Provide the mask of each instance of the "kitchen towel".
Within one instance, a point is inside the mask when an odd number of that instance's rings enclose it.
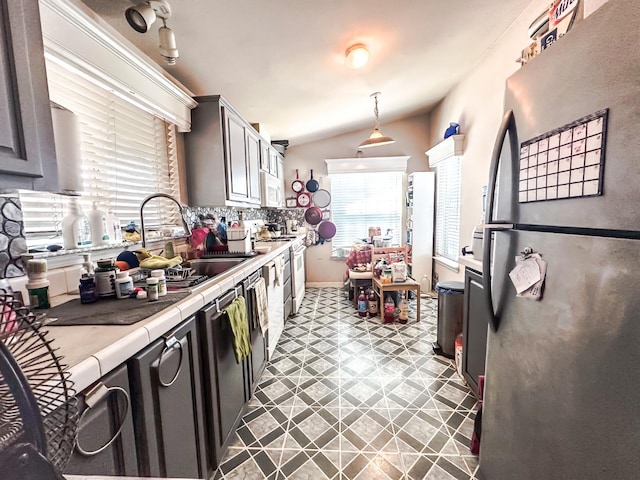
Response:
[[[284,260],[282,256],[279,256],[274,259],[275,269],[275,281],[274,285],[281,285],[281,280],[283,276],[284,270]]]
[[[233,347],[237,362],[238,364],[251,353],[251,345],[250,341],[245,297],[239,295],[230,305],[226,307],[225,311],[228,317],[233,334]]]
[[[268,310],[268,303],[265,278],[259,278],[254,285],[253,292],[255,300],[253,303],[254,307],[254,328],[256,320],[257,321],[261,329],[263,336],[266,336],[269,321]]]

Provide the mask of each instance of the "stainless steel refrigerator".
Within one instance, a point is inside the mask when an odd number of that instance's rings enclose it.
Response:
[[[640,479],[640,2],[636,0],[611,0],[507,79],[505,98],[505,115],[496,143],[489,181],[490,191],[485,220],[492,235],[485,229],[484,262],[484,283],[488,307],[495,313],[488,337],[479,477],[486,480]],[[548,264],[540,301],[517,296],[509,275],[525,248],[538,252]]]

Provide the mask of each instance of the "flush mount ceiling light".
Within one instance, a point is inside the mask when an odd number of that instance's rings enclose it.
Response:
[[[345,62],[346,66],[352,69],[358,69],[364,66],[367,62],[369,58],[369,52],[366,46],[362,43],[358,43],[351,46],[346,50],[345,55]]]
[[[130,26],[139,33],[146,33],[158,17],[162,19],[163,25],[159,30],[159,49],[161,54],[169,65],[175,65],[176,61],[179,56],[174,33],[171,29],[167,27],[166,21],[171,15],[171,8],[166,0],[149,0],[149,1],[127,8],[125,12],[125,16]]]
[[[390,144],[394,143],[395,141],[393,138],[385,136],[382,133],[379,129],[379,119],[378,102],[378,98],[381,94],[380,92],[376,92],[371,95],[375,102],[374,112],[376,119],[374,129],[370,136],[360,144],[358,148],[365,148]]]

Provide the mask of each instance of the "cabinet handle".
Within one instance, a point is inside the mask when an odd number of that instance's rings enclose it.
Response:
[[[160,356],[157,369],[158,379],[159,383],[164,387],[170,387],[177,379],[181,371],[183,363],[184,353],[182,344],[174,335],[165,340],[165,346]],[[160,372],[162,365],[163,360],[166,353],[176,348],[179,348],[180,356],[178,367],[172,379],[168,382],[163,382]]]
[[[79,435],[77,436],[76,447],[79,453],[88,457],[97,455],[109,447],[117,438],[122,432],[131,403],[130,397],[127,391],[121,387],[114,386],[108,387],[101,383],[85,395],[85,402],[87,407],[81,415],[78,424],[78,430],[82,429],[81,425],[85,415],[92,408],[99,402],[105,399],[112,393],[122,395],[125,400],[125,406],[124,411],[121,415],[121,419],[119,427],[111,439],[101,447],[92,451],[84,449],[81,445]]]

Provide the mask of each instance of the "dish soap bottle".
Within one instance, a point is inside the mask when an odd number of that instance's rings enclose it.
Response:
[[[72,249],[86,247],[91,245],[91,229],[89,220],[80,206],[76,197],[71,197],[69,207],[70,213],[63,218],[62,225],[63,243],[64,249]]]

